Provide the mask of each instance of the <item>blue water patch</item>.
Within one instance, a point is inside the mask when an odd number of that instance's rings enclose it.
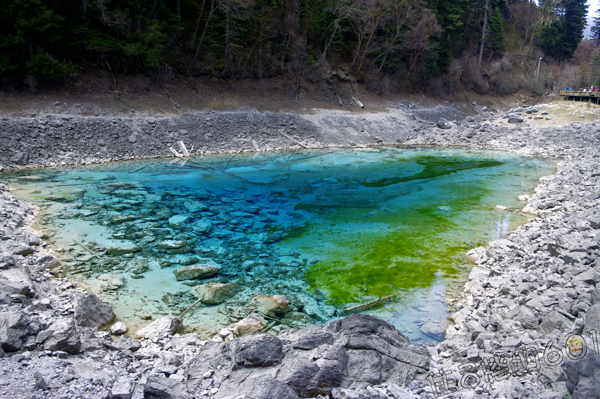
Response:
[[[468,150],[386,148],[370,149],[339,149],[227,155],[169,160],[157,160],[23,171],[5,176],[18,197],[37,204],[44,212],[43,220],[55,246],[61,249],[61,265],[55,272],[74,279],[112,305],[119,318],[135,330],[158,316],[179,314],[197,300],[190,288],[207,283],[235,283],[235,293],[218,305],[198,305],[184,316],[188,329],[209,336],[256,311],[256,295],[284,295],[289,302],[290,312],[263,314],[271,331],[325,322],[358,310],[387,319],[414,342],[435,342],[442,339],[448,313],[448,291],[469,272],[463,256],[469,249],[502,237],[527,218],[517,212],[493,210],[497,204],[520,210],[518,195],[532,191],[539,177],[553,173],[554,161],[511,154]],[[173,271],[181,267],[201,264],[221,266],[219,273],[201,278],[177,280]]]

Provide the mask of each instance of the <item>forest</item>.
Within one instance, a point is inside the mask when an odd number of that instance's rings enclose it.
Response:
[[[27,85],[33,90],[49,83],[58,82],[79,71],[104,70],[115,76],[126,74],[206,76],[222,79],[256,79],[281,76],[287,78],[296,89],[304,82],[323,80],[324,75],[343,81],[358,82],[374,92],[473,90],[480,93],[508,94],[525,88],[541,95],[557,85],[592,85],[600,75],[600,54],[597,43],[600,27],[599,20],[592,30],[592,40],[582,40],[587,14],[586,0],[479,0],[0,0],[0,75],[3,83]]]

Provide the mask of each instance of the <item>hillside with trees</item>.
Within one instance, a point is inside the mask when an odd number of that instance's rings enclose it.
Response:
[[[333,95],[357,82],[377,94],[408,92],[451,92],[471,90],[481,93],[509,94],[524,89],[541,95],[556,86],[592,84],[600,70],[600,55],[596,45],[600,28],[596,26],[593,41],[581,42],[587,14],[586,0],[543,0],[538,3],[528,0],[122,0],[0,0],[0,75],[3,84],[26,85],[33,91],[82,71],[104,70],[114,76],[138,74],[151,75],[204,76],[230,80],[284,77],[297,96],[301,87],[311,84]]]

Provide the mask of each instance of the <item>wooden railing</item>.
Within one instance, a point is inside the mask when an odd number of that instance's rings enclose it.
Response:
[[[578,91],[580,90],[574,91],[564,91],[564,90],[559,92],[560,97],[561,96],[565,96],[570,97],[568,96],[577,97],[600,97],[600,91]]]

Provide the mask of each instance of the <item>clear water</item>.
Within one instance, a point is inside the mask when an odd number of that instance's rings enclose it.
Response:
[[[178,315],[196,300],[189,292],[192,286],[212,282],[236,282],[241,291],[223,305],[198,305],[184,317],[189,330],[209,336],[251,312],[250,299],[257,294],[286,295],[294,312],[270,323],[274,330],[330,321],[345,314],[344,309],[394,294],[400,295],[365,311],[389,321],[414,342],[426,343],[442,340],[448,312],[447,294],[469,271],[463,255],[470,249],[506,235],[510,229],[527,220],[520,213],[494,211],[496,204],[521,209],[517,196],[533,190],[539,177],[553,173],[554,161],[508,154],[460,150],[382,148],[357,150],[330,150],[229,155],[178,160],[160,160],[37,170],[2,176],[14,189],[14,194],[43,208],[43,221],[55,245],[65,249],[58,272],[76,280],[113,306],[119,318],[134,330],[163,315]],[[203,280],[177,282],[172,271],[180,266],[197,263],[216,263],[223,267],[217,275]],[[119,289],[107,289],[106,273],[122,275],[124,283]],[[105,250],[120,247],[136,247],[136,252],[112,255]]]

